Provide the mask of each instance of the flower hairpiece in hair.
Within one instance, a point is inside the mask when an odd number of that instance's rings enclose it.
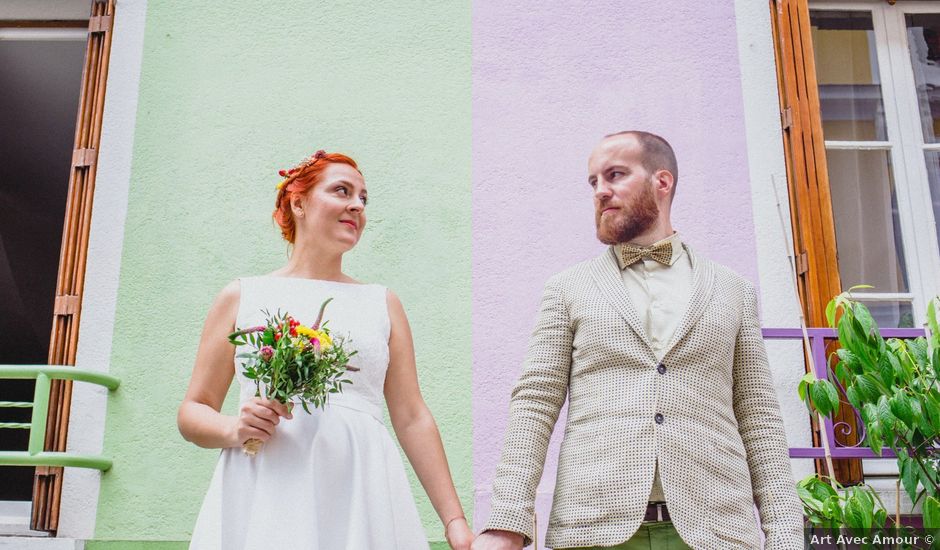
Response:
[[[317,152],[302,161],[296,166],[287,170],[281,170],[277,173],[284,179],[275,187],[279,192],[284,186],[288,184],[293,177],[305,168],[313,164],[327,155],[327,153],[323,150],[318,150]]]

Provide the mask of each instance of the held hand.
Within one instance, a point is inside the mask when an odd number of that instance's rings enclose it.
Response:
[[[482,533],[475,539],[472,546],[472,550],[523,550],[523,535],[514,532],[495,530],[490,530]]]
[[[474,539],[473,534],[465,518],[458,518],[448,523],[445,533],[445,537],[452,550],[471,550],[471,545]]]
[[[242,404],[234,428],[233,446],[241,445],[250,439],[257,439],[263,442],[268,441],[273,434],[275,427],[280,421],[281,416],[289,419],[293,416],[285,405],[277,401],[256,397]]]

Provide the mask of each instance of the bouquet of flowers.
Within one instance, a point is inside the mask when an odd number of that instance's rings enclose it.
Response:
[[[264,325],[237,330],[228,336],[229,341],[236,346],[251,346],[252,350],[236,355],[243,360],[243,373],[246,378],[256,381],[256,396],[278,401],[290,407],[296,397],[306,412],[310,413],[309,404],[322,409],[327,402],[329,394],[341,392],[344,384],[352,383],[343,376],[349,371],[357,371],[356,367],[348,365],[349,360],[357,352],[345,350],[343,338],[332,336],[323,319],[324,311],[331,298],[323,302],[315,323],[310,326],[304,325],[286,313],[277,312],[274,316],[264,311],[266,320]],[[249,439],[243,445],[243,451],[252,457],[261,449],[263,442],[257,439]]]

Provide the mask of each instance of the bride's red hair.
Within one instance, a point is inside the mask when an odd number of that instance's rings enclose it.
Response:
[[[278,190],[275,206],[273,213],[273,218],[280,228],[283,238],[292,244],[294,244],[296,228],[294,217],[291,208],[291,197],[296,194],[302,195],[306,193],[318,183],[323,172],[329,164],[334,163],[346,164],[359,171],[357,164],[351,157],[338,153],[324,153],[306,166],[302,163],[300,168],[287,174],[287,178],[282,183]]]

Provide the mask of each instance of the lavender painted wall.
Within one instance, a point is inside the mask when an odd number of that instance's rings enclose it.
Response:
[[[513,0],[498,2],[475,2],[473,6],[473,359],[474,482],[476,489],[476,528],[488,519],[491,481],[501,448],[511,388],[519,374],[544,283],[552,274],[603,251],[594,236],[592,204],[585,173],[588,153],[603,134],[626,129],[647,129],[668,138],[678,154],[680,174],[673,219],[675,227],[697,251],[758,282],[733,1],[701,2],[666,0],[650,3],[612,1],[548,3],[534,10],[529,2]],[[539,497],[540,528],[547,524],[560,432],[558,428],[547,462]]]

